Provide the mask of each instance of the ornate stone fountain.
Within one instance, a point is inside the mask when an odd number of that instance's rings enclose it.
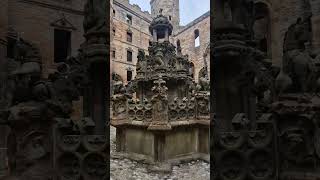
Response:
[[[141,51],[138,53],[137,74],[134,81],[134,91],[119,91],[113,97],[113,112],[111,124],[117,128],[116,143],[118,154],[125,156],[132,159],[141,160],[151,164],[160,163],[178,163],[182,160],[195,159],[209,159],[209,126],[210,122],[209,109],[209,90],[207,86],[198,86],[193,82],[190,71],[190,63],[186,56],[181,55],[180,47],[178,47],[178,53],[176,55],[175,46],[169,42],[169,37],[172,32],[172,26],[166,17],[159,15],[153,21],[150,26],[150,31],[153,36],[153,41],[149,49],[149,55],[147,56]],[[132,93],[136,93],[136,99],[133,98]]]

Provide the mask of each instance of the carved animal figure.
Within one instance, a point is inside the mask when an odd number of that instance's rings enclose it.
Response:
[[[137,58],[138,57],[137,65],[136,67],[136,71],[139,71],[145,69],[147,65],[145,62],[146,62],[145,57],[146,59],[145,54],[143,50],[139,50],[138,54]]]
[[[281,90],[278,89],[278,91],[284,91],[290,89],[292,91],[296,91],[307,92],[313,89],[315,77],[317,73],[317,70],[308,50],[305,44],[311,41],[311,29],[310,18],[303,20],[300,17],[295,24],[291,25],[286,33],[284,41],[284,54],[283,67],[277,79],[279,87],[280,80],[287,84],[286,86],[282,85]]]
[[[162,51],[161,50],[157,50],[155,54],[155,60],[154,61],[155,65],[160,67],[164,66],[164,60],[163,62],[164,55]]]
[[[209,91],[210,89],[210,81],[207,74],[207,70],[203,69],[204,70],[200,71],[199,76],[199,83],[198,90],[203,91]]]

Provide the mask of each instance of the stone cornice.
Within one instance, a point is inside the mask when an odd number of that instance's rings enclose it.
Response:
[[[115,62],[128,65],[132,66],[136,66],[136,65],[132,63],[126,63],[128,62],[119,61],[114,59],[111,61]]]
[[[58,10],[74,14],[81,15],[83,16],[84,15],[84,11],[77,10],[73,9],[60,6],[50,4],[41,2],[34,0],[20,0],[17,2],[32,4],[32,5],[36,5],[42,7],[51,9]]]

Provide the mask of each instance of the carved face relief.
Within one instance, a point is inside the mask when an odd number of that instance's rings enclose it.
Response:
[[[43,136],[38,136],[31,139],[29,141],[24,148],[25,156],[26,157],[28,161],[36,160],[41,158],[45,156],[47,152],[45,148],[44,141],[45,141]]]
[[[300,163],[306,160],[306,159],[309,154],[308,146],[308,142],[307,142],[304,130],[301,128],[292,128],[285,130],[280,139],[281,145],[281,150],[286,159],[295,163]]]
[[[121,102],[116,102],[114,103],[115,109],[115,113],[118,115],[123,113],[127,110],[126,109],[125,105]]]
[[[202,99],[203,100],[198,101],[198,109],[201,114],[205,114],[209,113],[209,111],[208,102],[206,100]]]

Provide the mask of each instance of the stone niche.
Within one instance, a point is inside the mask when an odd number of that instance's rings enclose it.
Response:
[[[176,47],[169,42],[169,37],[172,33],[172,26],[167,18],[160,14],[154,19],[149,28],[154,39],[149,48],[149,54],[147,57],[143,51],[139,51],[136,70],[137,74],[135,78],[128,86],[119,88],[114,93],[112,97],[112,113],[111,125],[116,127],[116,137],[117,155],[124,156],[128,158],[145,162],[155,166],[151,167],[164,167],[161,165],[170,165],[194,159],[201,159],[209,161],[209,139],[210,113],[209,101],[210,97],[209,88],[209,80],[204,78],[196,85],[191,76],[191,64],[187,57],[181,54],[181,47],[177,47],[179,53],[176,53]],[[134,93],[137,98],[134,98]]]

